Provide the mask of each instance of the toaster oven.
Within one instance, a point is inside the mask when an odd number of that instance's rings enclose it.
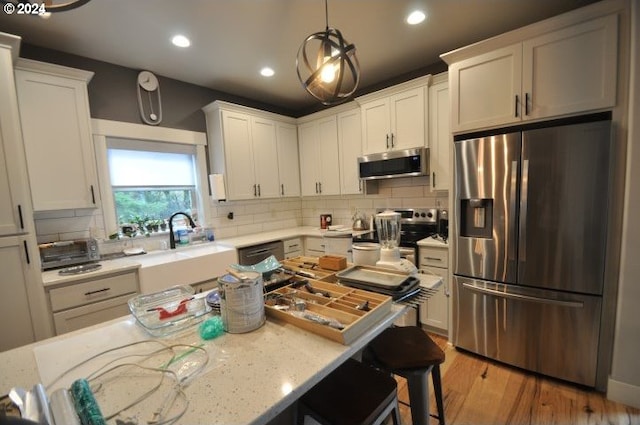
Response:
[[[39,247],[42,269],[47,270],[95,262],[100,261],[100,256],[98,244],[96,239],[91,238],[79,240],[54,242],[50,243],[40,244]]]

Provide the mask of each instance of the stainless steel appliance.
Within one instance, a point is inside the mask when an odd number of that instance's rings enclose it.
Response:
[[[415,148],[413,149],[399,150],[367,155],[358,158],[359,176],[362,180],[384,179],[396,177],[400,177],[421,176],[429,174],[429,152],[428,148]]]
[[[96,239],[85,239],[69,241],[64,241],[41,244],[39,246],[42,269],[47,270],[58,268],[73,266],[98,262],[101,259],[97,241]]]
[[[262,244],[241,248],[238,249],[238,260],[240,265],[252,265],[256,264],[272,255],[274,255],[277,260],[284,260],[284,243],[279,240]]]
[[[606,232],[611,140],[611,123],[606,120],[576,123],[455,141],[456,184],[455,189],[455,259],[454,264],[453,345],[513,365],[554,377],[590,386],[596,386],[605,260]]]

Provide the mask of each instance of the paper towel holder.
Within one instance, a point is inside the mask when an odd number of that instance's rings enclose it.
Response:
[[[224,179],[224,174],[210,174],[209,179],[211,194],[212,199],[221,202],[226,200],[226,193]]]

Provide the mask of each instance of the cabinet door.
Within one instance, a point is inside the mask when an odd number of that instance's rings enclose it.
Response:
[[[430,135],[429,140],[431,175],[431,190],[449,190],[450,170],[450,155],[453,145],[453,140],[450,128],[449,97],[448,82],[444,81],[433,85],[429,88],[429,131]]]
[[[275,121],[254,117],[252,119],[252,129],[251,133],[254,168],[257,187],[257,196],[263,198],[272,198],[279,197],[279,184],[278,163],[277,140],[276,126]]]
[[[523,93],[528,103],[525,107],[525,118],[542,118],[615,106],[616,99],[617,51],[617,15],[611,15],[572,26],[562,30],[549,33],[523,43]]]
[[[29,177],[34,210],[38,211],[96,207],[95,161],[93,157],[87,89],[84,81],[21,70],[16,70],[16,84]]]
[[[251,120],[249,115],[226,111],[222,111],[223,134],[225,153],[226,179],[227,178],[228,197],[235,200],[242,199],[254,199],[257,193],[253,161],[253,154],[251,144]]]
[[[14,236],[0,238],[0,276],[0,321],[3,325],[0,334],[0,352],[30,343],[35,340],[35,336],[30,313],[30,308],[27,291],[27,284],[36,284],[36,282],[28,282],[25,266],[24,238]]]
[[[340,194],[340,168],[338,143],[337,120],[335,115],[318,121],[320,139],[317,148],[318,157],[320,160],[320,194],[325,195],[336,195]]]
[[[345,112],[338,115],[338,121],[340,164],[341,194],[355,194],[362,193],[362,182],[359,178],[359,171],[357,158],[362,155],[361,118],[360,110],[356,110]]]
[[[319,194],[318,187],[319,179],[319,159],[316,153],[320,138],[317,123],[312,122],[301,125],[299,128],[300,171],[301,183],[301,191],[303,196],[315,196]]]
[[[0,48],[0,236],[28,232],[27,218],[30,220],[30,210],[27,210],[29,202],[29,189],[26,170],[26,161],[24,155],[17,102],[11,53],[10,49]]]
[[[449,67],[449,76],[452,106],[451,111],[451,123],[453,132],[460,132],[498,125],[514,123],[520,121],[520,99],[522,72],[522,45],[518,43],[504,48],[455,63]]]
[[[364,155],[368,154],[384,152],[391,148],[390,143],[390,136],[391,130],[390,125],[390,106],[388,97],[363,104],[361,107],[362,121],[362,147]]]
[[[429,272],[438,275],[444,280],[437,292],[426,301],[426,306],[420,312],[420,322],[445,335],[446,335],[448,330],[449,304],[450,295],[448,281],[448,273],[447,269],[435,268],[426,268]]]
[[[277,123],[278,166],[280,181],[280,196],[285,197],[295,197],[300,196],[300,174],[297,129],[295,125],[281,123]]]
[[[405,149],[415,147],[423,147],[425,144],[425,123],[427,119],[425,108],[424,88],[420,87],[396,94],[390,98],[391,126],[391,136],[390,141],[391,149]]]

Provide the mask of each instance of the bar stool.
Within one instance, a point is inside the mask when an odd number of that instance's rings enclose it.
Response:
[[[349,359],[301,397],[298,402],[297,419],[297,425],[304,425],[305,416],[310,416],[323,425],[379,425],[391,414],[394,425],[400,425],[400,420],[397,395],[397,383],[392,377],[369,366],[352,359]]]
[[[439,425],[445,425],[440,369],[439,365],[444,362],[445,356],[443,351],[421,328],[414,326],[387,328],[369,344],[363,355],[363,360],[387,372],[401,376],[407,379],[413,425],[427,425],[429,421],[429,399],[427,378],[430,372],[432,377],[438,414]]]

